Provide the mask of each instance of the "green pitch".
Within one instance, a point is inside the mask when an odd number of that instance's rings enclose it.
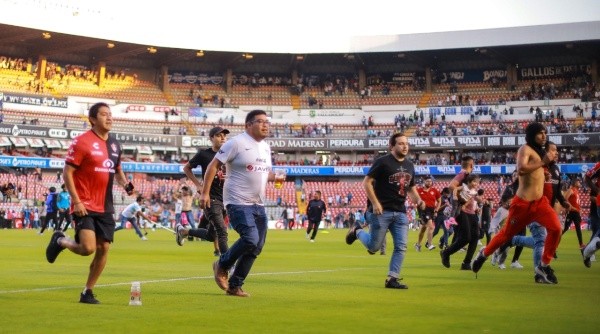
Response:
[[[438,250],[417,252],[412,248],[418,232],[410,231],[409,246],[402,273],[409,290],[383,289],[391,248],[386,255],[369,255],[358,241],[350,247],[344,243],[345,230],[330,230],[318,235],[315,243],[307,242],[304,231],[269,231],[266,245],[244,286],[251,298],[228,297],[215,284],[212,271],[213,245],[207,242],[186,242],[182,248],[176,245],[173,235],[163,229],[148,233],[148,241],[140,241],[131,230],[119,231],[110,252],[107,266],[94,291],[101,305],[86,305],[78,303],[80,293],[83,288],[91,258],[78,256],[65,249],[54,264],[47,263],[44,254],[50,233],[40,236],[30,230],[0,230],[0,331],[6,333],[412,333],[597,333],[600,323],[597,313],[600,294],[600,262],[594,262],[589,270],[583,266],[573,230],[564,236],[559,249],[559,259],[552,263],[559,281],[558,285],[540,285],[533,282],[531,250],[525,249],[520,260],[525,268],[500,270],[486,262],[477,279],[472,272],[458,270],[464,254],[460,252],[451,257],[451,269],[442,268]],[[141,281],[143,306],[128,306],[131,281]],[[589,240],[590,232],[584,231],[584,240]],[[230,231],[231,239],[237,239],[237,233]],[[506,264],[513,258],[511,250]]]

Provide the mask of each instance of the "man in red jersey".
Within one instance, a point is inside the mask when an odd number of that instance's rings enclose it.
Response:
[[[432,250],[436,248],[432,243],[434,225],[433,220],[437,214],[441,201],[441,194],[433,185],[432,177],[428,174],[425,178],[423,187],[418,187],[417,190],[421,198],[425,203],[426,208],[418,213],[421,221],[420,232],[418,237],[418,241],[415,245],[415,250],[420,251],[421,249],[421,243],[427,230],[427,241],[425,245],[427,249]]]
[[[80,303],[96,304],[100,303],[91,292],[106,264],[110,244],[113,240],[115,226],[112,188],[115,179],[125,190],[130,196],[133,192],[133,185],[129,183],[120,166],[121,146],[109,133],[112,127],[112,115],[109,106],[104,103],[98,103],[89,108],[89,118],[92,128],[74,139],[69,149],[65,160],[64,175],[65,185],[71,196],[72,202],[71,206],[76,224],[75,235],[75,240],[70,239],[60,230],[53,234],[46,251],[47,262],[53,263],[61,251],[66,248],[74,253],[84,256],[88,256],[95,253],[84,290],[80,296]]]

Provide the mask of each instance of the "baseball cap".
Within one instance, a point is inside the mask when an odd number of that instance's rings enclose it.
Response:
[[[209,132],[209,137],[213,137],[218,134],[220,133],[229,134],[230,132],[230,131],[221,127],[217,126],[218,127],[213,127]]]

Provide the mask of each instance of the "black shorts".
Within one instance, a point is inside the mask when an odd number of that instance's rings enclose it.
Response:
[[[113,243],[114,237],[114,233],[116,224],[113,215],[110,213],[103,213],[89,212],[88,210],[88,215],[81,217],[82,216],[73,215],[74,220],[76,224],[75,231],[76,229],[75,240],[79,244],[79,231],[84,229],[89,230],[95,231],[96,238],[102,238],[109,242]]]
[[[429,220],[433,220],[434,216],[434,210],[436,209],[429,207],[427,207],[423,210],[419,210],[419,213],[420,223],[424,225],[428,223]]]

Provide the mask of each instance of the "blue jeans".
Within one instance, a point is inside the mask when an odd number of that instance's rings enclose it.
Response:
[[[182,214],[185,214],[189,225],[190,225],[191,228],[196,228],[195,221],[194,223],[193,211],[191,210],[189,211],[182,211]]]
[[[128,221],[129,221],[134,229],[135,229],[136,234],[141,238],[143,237],[143,235],[137,224],[137,220],[135,217],[129,218],[124,217],[121,213],[120,217],[121,222],[121,226],[118,227],[114,230],[117,231],[125,228],[127,220]]]
[[[528,226],[532,236],[516,235],[512,238],[512,245],[533,248],[533,256],[534,268],[538,266],[541,262],[544,247],[544,243],[546,238],[547,233],[545,228],[536,222],[533,222]]]
[[[369,225],[369,232],[362,230],[358,230],[357,237],[360,241],[367,249],[370,254],[374,254],[380,250],[388,229],[392,237],[394,246],[392,256],[390,260],[388,276],[392,277],[399,278],[407,247],[408,233],[408,218],[406,214],[402,212],[389,211],[385,211],[380,215],[376,215],[371,212],[367,212],[365,217]]]
[[[229,280],[229,287],[241,287],[244,283],[245,279],[249,273],[254,262],[262,250],[265,242],[268,228],[268,218],[264,206],[256,205],[239,205],[229,204],[226,208],[232,228],[241,236],[225,253],[220,256],[219,265],[223,269],[228,270],[235,265],[235,269]]]

